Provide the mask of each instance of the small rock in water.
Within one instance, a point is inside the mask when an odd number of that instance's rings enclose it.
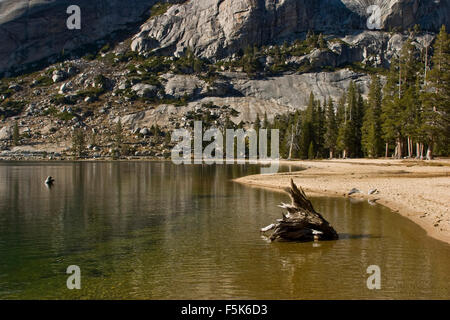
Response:
[[[45,182],[45,184],[50,185],[54,183],[52,182],[56,181],[50,176],[48,176]]]
[[[355,188],[353,188],[353,190],[352,188],[348,194],[349,195],[351,195],[357,193],[361,193],[361,191]]]
[[[377,189],[375,188],[376,189],[372,189],[368,191],[369,196],[370,195],[374,194],[378,194],[379,193]]]

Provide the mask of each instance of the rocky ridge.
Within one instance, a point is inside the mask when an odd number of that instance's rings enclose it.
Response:
[[[450,5],[448,0],[436,1],[404,0],[377,1],[359,0],[280,0],[255,1],[251,0],[194,0],[181,4],[172,6],[166,13],[150,19],[141,27],[141,31],[133,38],[132,49],[141,53],[151,51],[169,54],[180,55],[189,47],[199,56],[211,59],[225,58],[250,44],[260,46],[301,36],[309,30],[318,30],[325,33],[346,34],[367,30],[367,20],[369,16],[366,9],[371,5],[379,5],[381,12],[380,30],[388,31],[392,29],[405,30],[419,24],[425,30],[437,31],[442,24],[450,25]]]
[[[382,74],[409,37],[421,52],[433,41],[434,33],[425,31],[416,32],[370,31],[361,29],[365,20],[364,11],[367,1],[331,1],[284,0],[280,1],[208,0],[202,1],[192,0],[181,4],[168,5],[158,14],[151,17],[133,37],[120,41],[100,42],[103,48],[81,58],[74,56],[18,77],[0,79],[0,149],[4,150],[0,157],[29,157],[34,154],[40,157],[50,151],[59,158],[70,152],[70,137],[74,130],[82,129],[89,139],[89,154],[93,157],[107,157],[114,153],[112,138],[116,126],[120,121],[129,148],[127,156],[167,156],[171,146],[169,133],[176,128],[190,128],[193,120],[206,119],[214,125],[223,126],[228,120],[248,128],[256,118],[266,114],[270,120],[279,115],[305,108],[311,91],[320,100],[331,98],[337,102],[351,81],[356,83],[364,95],[367,94],[371,72]],[[448,14],[437,10],[448,5],[448,1],[401,1],[383,1],[383,28],[399,27],[406,28],[420,22],[424,28],[434,29],[439,21],[448,22]],[[251,44],[257,49],[257,70],[250,72],[242,67],[243,56],[242,49]],[[86,43],[137,19],[139,9],[112,26],[77,44]],[[27,54],[17,54],[28,45],[26,41],[7,59],[9,65],[19,66],[19,61],[33,62],[35,58]],[[309,44],[305,32],[311,29],[325,33],[323,45]],[[38,34],[30,48],[47,48],[37,56],[44,57],[57,47],[43,45]],[[19,124],[20,146],[11,146],[15,123]],[[10,1],[5,1],[0,4],[0,9],[6,9],[10,18],[15,11],[6,6]],[[3,26],[17,20],[3,17],[0,22]],[[143,8],[155,2],[135,0]],[[7,46],[0,50],[4,57],[10,54]],[[121,8],[113,0],[106,8]]]

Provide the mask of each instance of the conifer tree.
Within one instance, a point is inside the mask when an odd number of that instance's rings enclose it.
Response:
[[[317,42],[318,48],[322,49],[327,47],[327,46],[322,33],[321,33],[318,38],[318,44]]]
[[[18,146],[20,143],[20,136],[19,129],[17,121],[14,122],[13,132],[13,136],[12,134],[13,140],[13,142],[14,146]]]
[[[290,119],[288,127],[286,131],[284,132],[286,137],[285,143],[282,145],[286,145],[288,149],[287,152],[287,159],[291,159],[296,156],[295,155],[299,148],[298,140],[301,119],[299,111],[296,111],[293,116],[294,117],[290,117]]]
[[[358,124],[360,113],[359,109],[363,106],[359,106],[360,102],[357,93],[357,89],[354,83],[351,81],[348,90],[346,99],[347,103],[344,107],[344,121],[341,125],[339,129],[338,136],[338,145],[339,149],[343,151],[343,158],[350,157],[354,157],[358,156],[359,150],[359,145],[358,136],[360,131],[360,127]]]
[[[254,126],[253,127],[257,134],[259,134],[259,131],[261,127],[261,122],[259,116],[259,114],[257,114],[256,117],[254,124]]]
[[[432,58],[432,68],[427,82],[428,86],[423,98],[424,103],[422,131],[426,138],[428,146],[427,155],[427,159],[432,159],[436,146],[440,146],[443,154],[448,154],[450,141],[450,41],[445,26],[442,26],[433,46],[434,50],[434,54]]]
[[[123,146],[123,129],[120,118],[114,129],[114,143],[115,147],[119,153],[122,150]]]
[[[362,128],[365,111],[366,108],[364,99],[360,90],[357,86],[356,88],[357,100],[356,107],[353,120],[354,124],[354,146],[353,157],[363,157],[362,144]]]
[[[326,132],[325,121],[325,117],[326,99],[322,107],[320,101],[316,101],[316,108],[314,125],[315,131],[315,149],[317,158],[321,158],[326,157],[324,143],[325,145],[325,136]]]
[[[338,105],[336,111],[336,122],[338,129],[338,133],[336,139],[336,151],[343,154],[341,156],[345,157],[344,153],[346,152],[344,142],[343,144],[344,134],[344,127],[346,124],[347,118],[346,97],[346,92],[343,92],[343,93],[341,97],[338,102]]]
[[[383,147],[383,144],[381,128],[381,116],[382,94],[382,87],[379,76],[373,75],[371,81],[368,97],[367,107],[365,113],[362,128],[362,147],[365,155],[372,158],[381,156]]]
[[[311,140],[308,150],[308,159],[314,159],[314,145],[312,141]]]
[[[333,158],[336,147],[337,136],[338,126],[336,121],[336,117],[332,98],[329,98],[326,108],[325,127],[326,131],[325,132],[324,147],[328,150],[329,154],[329,158],[331,159]]]
[[[269,129],[270,125],[270,124],[268,120],[267,112],[264,113],[263,123],[262,125],[264,129]]]
[[[86,147],[85,144],[85,135],[82,129],[78,128],[74,130],[72,137],[72,149],[74,153],[77,157],[82,157],[84,153]]]
[[[403,109],[401,105],[401,80],[401,75],[400,60],[397,58],[393,58],[391,64],[386,83],[383,90],[382,111],[382,125],[383,137],[386,142],[386,156],[388,156],[389,148],[389,143],[395,143],[395,156],[400,158],[402,154],[401,152],[402,148],[401,144],[403,139],[402,130]]]
[[[313,93],[311,91],[309,101],[307,108],[304,112],[304,116],[302,120],[301,131],[300,154],[303,159],[309,158],[310,144],[313,143],[313,149],[314,151],[315,132],[316,132],[314,124],[314,120],[316,119],[316,103],[315,98]]]

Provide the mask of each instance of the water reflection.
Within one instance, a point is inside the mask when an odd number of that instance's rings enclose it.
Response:
[[[78,162],[72,163],[1,163],[0,169],[0,298],[92,298],[197,299],[244,298],[255,299],[278,298],[282,299],[303,298],[450,298],[450,291],[448,267],[450,262],[449,246],[426,237],[423,231],[411,222],[378,205],[372,206],[365,201],[351,202],[345,199],[329,198],[313,198],[314,205],[340,233],[340,240],[316,243],[272,243],[262,240],[259,229],[282,216],[277,204],[288,199],[286,195],[244,186],[231,182],[231,178],[260,172],[257,167],[245,165],[209,166],[176,166],[168,162]],[[81,291],[67,291],[65,269],[72,264],[80,265],[84,284]],[[369,291],[365,286],[367,265],[378,264],[382,271],[382,291]],[[50,174],[56,179],[54,187],[48,190],[42,182]]]

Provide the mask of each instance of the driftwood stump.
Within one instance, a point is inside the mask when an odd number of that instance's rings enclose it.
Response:
[[[276,221],[278,222],[261,229],[261,232],[265,233],[271,231],[270,240],[273,241],[279,239],[294,241],[332,240],[338,239],[338,234],[330,224],[320,214],[315,211],[311,203],[307,198],[302,188],[298,188],[291,178],[291,187],[286,191],[289,193],[292,203],[288,204],[282,203],[279,207],[287,210],[287,213],[283,213],[283,218]]]

